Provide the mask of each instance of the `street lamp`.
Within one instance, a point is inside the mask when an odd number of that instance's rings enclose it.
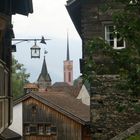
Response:
[[[40,41],[40,43],[45,44],[46,44],[45,40],[51,40],[49,39],[45,39],[42,35],[42,38],[40,39],[14,39],[11,41],[18,41],[18,42],[12,45],[12,51],[15,52],[16,52],[16,44],[18,44],[22,42],[29,41],[34,41],[34,45],[30,48],[31,52],[31,58],[40,58],[40,49],[42,49],[38,46],[37,45],[37,41]]]
[[[36,45],[36,41],[35,39],[35,44],[30,48],[31,50],[31,58],[40,58],[40,50],[41,48],[40,47]]]

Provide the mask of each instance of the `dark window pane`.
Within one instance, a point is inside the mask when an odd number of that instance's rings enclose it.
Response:
[[[25,135],[29,135],[30,133],[30,126],[26,124],[25,126],[24,124],[24,133]]]
[[[30,133],[33,134],[37,133],[37,126],[35,125],[30,125]]]
[[[52,127],[51,128],[51,132],[52,134],[56,134],[57,130],[55,126],[54,126]]]
[[[124,47],[124,40],[123,42],[122,36],[121,38],[119,32],[117,35],[117,47]]]

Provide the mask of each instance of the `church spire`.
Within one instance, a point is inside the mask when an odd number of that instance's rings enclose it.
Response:
[[[70,60],[69,47],[69,39],[68,30],[67,32],[67,59],[65,60],[69,61]]]
[[[43,63],[42,67],[41,72],[39,76],[37,82],[38,80],[39,87],[45,89],[49,86],[51,85],[51,80],[50,76],[48,72],[46,63],[45,56],[44,57]]]
[[[48,73],[46,62],[45,57],[44,55],[43,65],[42,66],[41,75],[44,77],[49,74]]]
[[[69,47],[69,41],[68,30],[67,32],[67,53],[66,60],[64,62],[64,82],[68,83],[69,85],[73,85],[73,62],[74,61],[70,60]]]

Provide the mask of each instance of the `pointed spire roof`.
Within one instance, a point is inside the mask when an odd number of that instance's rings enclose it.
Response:
[[[46,81],[51,81],[51,80],[50,76],[48,72],[46,63],[45,56],[44,57],[44,58],[41,72],[38,79],[38,82],[40,78],[42,78]]]
[[[69,40],[68,31],[67,33],[67,56],[66,60],[69,61],[70,60],[69,47]]]

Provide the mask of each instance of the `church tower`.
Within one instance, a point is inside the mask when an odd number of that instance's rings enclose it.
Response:
[[[67,34],[67,49],[66,60],[64,62],[64,82],[68,83],[69,85],[73,85],[73,62],[74,61],[70,60],[69,47],[69,41],[68,32]]]
[[[51,86],[51,80],[50,76],[48,72],[46,63],[45,56],[44,57],[44,58],[41,72],[39,76],[37,81],[39,86],[39,89],[43,89],[44,90],[45,89],[46,91],[47,87]]]

